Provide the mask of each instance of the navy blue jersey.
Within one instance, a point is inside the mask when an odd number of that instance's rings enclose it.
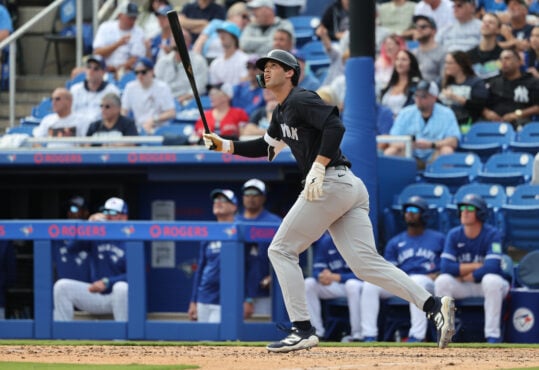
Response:
[[[314,251],[313,271],[312,276],[317,280],[319,275],[324,269],[329,269],[332,273],[341,274],[341,284],[352,278],[358,279],[350,269],[341,255],[338,251],[330,235],[326,232],[322,236],[315,244]]]
[[[388,241],[384,255],[385,259],[392,263],[408,274],[428,274],[440,271],[440,257],[444,247],[444,235],[438,231],[427,229],[420,236],[411,236],[405,231],[400,233]]]
[[[462,225],[453,228],[448,232],[442,255],[441,266],[441,272],[450,274],[454,276],[459,276],[459,267],[460,263],[471,263],[480,262],[484,265],[473,272],[474,280],[478,283],[486,273],[493,273],[502,275],[501,267],[502,243],[501,233],[494,227],[488,224],[483,224],[482,230],[476,238],[470,240],[464,233],[464,229]]]
[[[79,240],[52,240],[53,248],[53,260],[55,264],[56,272],[56,278],[59,279],[64,278],[87,282],[91,282],[90,269],[90,254],[91,242]]]
[[[245,243],[245,298],[269,297],[269,287],[262,287],[260,284],[263,279],[270,274],[270,263],[267,252],[270,242],[263,242],[259,243]],[[236,221],[257,222],[271,222],[280,223],[282,219],[278,216],[264,209],[256,219],[246,219],[241,213],[236,216]]]
[[[91,256],[90,273],[92,282],[105,278],[109,278],[109,287],[102,293],[105,294],[110,293],[114,284],[119,281],[127,281],[126,268],[126,255],[125,242],[119,241],[96,241],[92,243]]]

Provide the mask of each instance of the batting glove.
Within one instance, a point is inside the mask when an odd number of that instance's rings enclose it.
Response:
[[[213,150],[219,152],[230,152],[231,145],[231,141],[222,138],[214,133],[206,133],[202,135],[206,149]]]
[[[307,200],[312,201],[318,200],[323,194],[323,183],[325,176],[325,166],[318,162],[313,162],[311,169],[307,175],[305,183],[304,193]]]

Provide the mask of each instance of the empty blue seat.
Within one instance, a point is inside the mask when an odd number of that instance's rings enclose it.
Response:
[[[118,88],[122,93],[128,83],[135,80],[136,79],[136,75],[134,71],[126,71],[120,78],[116,83]]]
[[[516,279],[519,286],[531,289],[539,289],[539,269],[536,267],[539,266],[539,250],[535,250],[530,252],[525,255],[519,263],[517,267],[516,275]]]
[[[334,1],[335,0],[307,0],[304,8],[301,14],[305,15],[309,15],[321,17],[325,11]]]
[[[200,98],[201,103],[203,110],[206,110],[211,108],[211,100],[209,96],[207,95],[201,95]],[[183,110],[198,109],[198,107],[195,99],[191,99],[183,108]]]
[[[514,186],[525,183],[530,181],[533,173],[533,157],[530,153],[508,152],[493,154],[485,163],[482,171],[479,172],[477,179],[479,182],[500,184],[506,186]]]
[[[436,158],[432,163],[428,164],[422,176],[425,181],[435,183],[441,183],[447,185],[451,191],[455,191],[460,186],[473,182],[482,167],[482,164],[479,156],[473,153],[462,153],[460,152],[446,155],[442,155]]]
[[[31,115],[37,119],[41,119],[44,117],[48,114],[53,113],[52,106],[52,99],[49,97],[45,98],[43,98],[41,102],[32,108],[32,110]]]
[[[477,122],[471,126],[468,132],[462,136],[458,149],[460,151],[477,153],[483,162],[493,154],[502,152],[508,148],[510,142],[514,140],[515,133],[512,125],[504,122]]]
[[[320,19],[318,16],[306,15],[301,15],[297,16],[294,16],[287,18],[292,24],[294,29],[294,35],[296,42],[296,47],[300,48],[309,41],[313,41],[316,37],[315,32],[316,29],[320,23]]]
[[[539,185],[523,184],[515,187],[513,192],[507,199],[507,203],[502,206],[505,243],[509,246],[509,250],[513,248],[524,250],[539,250]]]
[[[325,50],[323,43],[319,40],[315,40],[305,43],[300,49],[301,54],[303,55],[306,61],[307,66],[315,73],[318,68],[329,67],[331,61]]]
[[[530,122],[525,124],[520,131],[516,132],[514,140],[509,143],[509,149],[513,151],[523,152],[527,152],[533,155],[537,154],[539,151],[539,122]]]
[[[159,127],[155,130],[154,135],[159,136],[163,136],[163,141],[162,145],[184,145],[188,144],[188,140],[190,136],[194,131],[194,127],[192,124],[184,123],[180,124],[179,123],[175,124],[170,124]]]
[[[30,136],[33,136],[33,130],[35,126],[27,125],[21,125],[17,126],[11,127],[6,130],[6,134],[26,134]]]
[[[82,72],[80,73],[79,73],[71,79],[67,80],[65,84],[66,89],[70,89],[73,85],[77,83],[82,82],[86,79],[86,72]]]

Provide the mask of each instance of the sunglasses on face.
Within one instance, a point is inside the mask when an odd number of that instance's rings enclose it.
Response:
[[[115,210],[112,210],[106,209],[101,212],[105,215],[114,216],[121,214],[121,213]]]
[[[463,211],[474,212],[476,211],[476,207],[472,205],[461,205],[459,208],[459,209],[462,213]]]
[[[405,208],[405,212],[408,213],[418,214],[422,211],[417,207],[413,206],[409,206]]]
[[[142,75],[147,75],[145,74],[149,71],[147,70],[136,70],[135,73],[137,75],[141,74]]]
[[[71,205],[69,209],[69,212],[74,213],[75,213],[79,212],[79,207],[75,206],[76,205]]]
[[[102,109],[110,109],[112,106],[113,105],[107,104],[101,104],[100,107]]]
[[[247,189],[249,190],[245,190],[243,193],[244,196],[255,196],[262,195],[258,190],[254,189]]]
[[[213,199],[214,204],[215,203],[220,203],[229,202],[229,201],[226,197],[222,196],[218,196]]]
[[[58,96],[56,97],[55,97],[50,98],[54,101],[58,101],[62,99],[63,98]]]
[[[89,65],[87,67],[88,70],[96,71],[100,71],[101,69],[101,68],[97,66],[93,66]]]
[[[428,28],[430,28],[430,26],[426,24],[421,24],[423,25],[416,25],[415,27],[416,29],[420,29],[422,30]]]

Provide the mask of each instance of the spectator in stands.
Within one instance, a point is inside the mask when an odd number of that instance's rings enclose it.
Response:
[[[242,128],[240,128],[240,132],[241,136],[263,136],[269,126],[273,112],[278,103],[275,96],[271,90],[267,89],[263,89],[263,98],[265,102],[264,106],[259,108],[252,113],[249,118],[249,122]]]
[[[327,72],[323,82],[321,80],[323,86],[328,85],[333,81],[339,76],[344,74],[345,66],[345,58],[343,58],[343,54],[350,51],[348,47],[341,48],[341,44],[337,43],[333,43],[325,26],[321,25],[316,29],[315,33],[319,38],[323,44],[325,52],[329,56],[330,60],[330,64],[327,68]],[[346,36],[342,36],[349,39],[348,32],[346,32]],[[304,69],[302,66],[302,70]]]
[[[54,321],[72,321],[75,307],[93,314],[112,314],[115,321],[128,321],[128,287],[126,269],[126,251],[125,242],[106,240],[108,241],[93,241],[88,251],[90,256],[91,272],[90,282],[67,279],[61,279],[55,282],[53,290],[54,308]],[[106,201],[101,212],[91,215],[89,221],[126,221],[128,217],[128,207],[124,200],[113,196]]]
[[[6,316],[7,290],[15,285],[16,281],[16,260],[14,248],[9,241],[4,241],[0,241],[0,320],[7,318]]]
[[[443,73],[443,66],[445,55],[444,48],[437,43],[435,39],[437,28],[436,24],[433,18],[422,15],[418,15],[413,17],[414,27],[414,38],[418,43],[418,47],[413,52],[417,59],[420,71],[424,79],[430,81],[438,81]]]
[[[119,96],[114,93],[108,93],[102,98],[101,105],[102,117],[101,119],[90,124],[87,132],[87,136],[97,138],[104,138],[117,139],[123,136],[138,136],[138,131],[134,121],[130,118],[121,115],[121,101]],[[133,145],[130,143],[116,143],[112,142],[107,144],[92,144],[92,146],[110,146]]]
[[[231,104],[234,107],[241,108],[245,110],[248,115],[252,114],[257,109],[264,106],[265,102],[263,96],[263,90],[259,85],[256,76],[262,72],[257,68],[256,63],[259,57],[255,55],[249,58],[246,64],[248,72],[246,80],[234,85],[233,88],[233,96]]]
[[[377,96],[379,96],[380,91],[388,84],[394,69],[394,65],[397,55],[400,50],[406,49],[406,45],[404,39],[396,35],[389,35],[383,42],[380,53],[375,62],[375,91]]]
[[[189,319],[193,321],[212,323],[221,323],[220,287],[220,255],[222,246],[227,243],[233,243],[224,241],[217,240],[215,241],[205,241],[200,243],[199,252],[198,265],[193,278],[192,294],[188,310]],[[215,189],[211,192],[210,197],[213,203],[213,213],[216,218],[217,222],[233,222],[237,211],[238,205],[237,198],[233,191],[226,189]]]
[[[322,15],[321,20],[321,26],[324,26],[328,31],[329,36],[332,41],[336,41],[340,40],[343,35],[345,31],[349,30],[349,6],[350,0],[335,0],[334,3],[328,6]]]
[[[535,26],[532,30],[531,35],[529,40],[530,42],[530,47],[525,53],[525,61],[526,71],[532,75],[536,78],[539,78],[539,57],[538,59],[539,53],[539,26]]]
[[[382,43],[388,36],[393,33],[387,28],[381,25],[378,20],[378,11],[379,7],[376,3],[375,22],[375,52],[376,54],[380,53]],[[346,30],[341,38],[338,43],[340,44],[342,50],[349,48],[350,43],[349,30]]]
[[[118,87],[104,79],[106,71],[106,66],[104,58],[100,55],[90,55],[86,60],[86,77],[84,81],[75,84],[71,86],[70,91],[73,97],[72,110],[86,117],[91,122],[101,118],[100,102],[104,95],[111,93],[120,94]]]
[[[173,37],[171,30],[169,21],[166,13],[174,9],[168,5],[164,5],[159,7],[156,13],[157,18],[160,26],[160,33],[150,39],[150,46],[148,56],[155,64],[159,58],[169,54],[171,52]]]
[[[188,78],[180,55],[178,51],[174,40],[172,40],[171,47],[171,52],[159,59],[155,65],[155,78],[166,83],[170,87],[172,95],[183,107],[193,99],[193,91]],[[206,59],[201,55],[190,50],[191,41],[191,37],[188,31],[182,28],[184,38],[188,51],[198,92],[201,95],[207,95],[208,73],[208,65]]]
[[[210,131],[232,140],[238,140],[241,128],[250,120],[247,114],[243,109],[229,106],[232,96],[232,87],[225,84],[218,88],[214,87],[209,91],[212,109],[205,111],[205,115]],[[202,122],[200,118],[195,124],[195,133],[201,141],[204,130]]]
[[[276,29],[273,35],[273,49],[279,49],[287,51],[292,52],[295,47],[294,36],[289,30],[283,29]]]
[[[52,240],[53,259],[55,267],[56,276],[56,280],[64,278],[87,282],[91,282],[90,273],[90,260],[88,250],[91,245],[90,241],[72,239],[70,240]],[[67,220],[87,220],[89,216],[89,211],[87,203],[84,197],[77,195],[70,198],[67,203],[65,209]]]
[[[226,11],[224,7],[213,0],[195,0],[197,1],[190,2],[184,5],[179,15],[180,22],[183,28],[187,29],[191,34],[193,42],[196,42],[199,35],[212,19],[220,19],[224,20],[226,16]]]
[[[284,19],[300,15],[302,9],[306,7],[307,0],[274,0],[276,15]]]
[[[505,40],[500,41],[499,44],[503,49],[515,48],[519,51],[526,51],[529,47],[529,40],[533,26],[527,22],[528,6],[525,0],[506,0],[508,9],[509,19],[509,24],[502,25],[501,34]]]
[[[247,63],[249,57],[244,51],[239,48],[240,29],[236,24],[229,22],[224,22],[218,29],[219,35],[224,52],[223,55],[216,58],[212,61],[209,67],[209,84],[213,86],[225,83],[232,85],[238,84],[248,76]]]
[[[473,297],[484,297],[484,334],[488,343],[498,343],[502,341],[502,334],[500,330],[502,303],[510,288],[509,282],[504,279],[501,266],[502,250],[502,239],[500,231],[491,225],[485,223],[487,216],[487,205],[483,198],[475,194],[467,194],[458,205],[458,213],[461,225],[453,228],[448,232],[441,260],[441,274],[435,279],[435,294],[443,294],[458,299]]]
[[[447,52],[458,50],[467,51],[479,45],[480,37],[481,21],[475,17],[475,0],[454,0],[453,10],[456,21],[447,27],[442,32],[438,34],[439,43],[444,49]]]
[[[487,13],[501,13],[506,11],[507,7],[506,2],[497,0],[478,0],[476,6],[476,10],[481,19]]]
[[[316,330],[316,335],[322,339],[326,334],[326,329],[323,324],[320,299],[325,299],[346,298],[349,310],[351,331],[350,336],[343,338],[343,341],[361,341],[362,337],[361,328],[361,320],[360,299],[363,282],[356,277],[340,254],[332,240],[328,232],[325,232],[318,241],[314,243],[314,258],[313,262],[312,275],[305,279],[305,290],[307,305],[311,319],[311,323]]]
[[[480,118],[484,107],[488,97],[488,91],[483,80],[475,75],[470,61],[467,54],[462,51],[454,51],[447,54],[445,60],[445,73],[442,82],[442,91],[440,95],[441,102],[453,110],[462,133],[468,132],[469,126]]]
[[[52,94],[52,103],[53,113],[47,115],[43,118],[38,126],[33,129],[33,137],[85,137],[89,122],[89,117],[85,117],[77,113],[72,111],[73,96],[65,87],[55,88]],[[54,145],[49,143],[48,147],[71,146],[65,143],[56,143]]]
[[[221,19],[212,19],[199,36],[193,46],[192,50],[196,53],[203,55],[207,59],[208,63],[219,56],[222,56],[224,52],[219,35],[218,30],[225,21]],[[227,11],[226,21],[236,24],[239,28],[241,32],[250,21],[248,10],[246,4],[243,2],[236,2]]]
[[[394,69],[388,84],[381,92],[380,100],[381,104],[390,108],[394,117],[398,114],[403,107],[414,104],[414,95],[417,84],[422,78],[417,59],[413,53],[407,50],[400,50],[397,55]]]
[[[159,8],[166,6],[172,6],[168,0],[147,0],[143,6],[139,15],[138,15],[136,23],[143,31],[146,39],[151,39],[158,35],[161,31],[161,28],[157,13]]]
[[[439,92],[436,83],[423,80],[418,83],[415,94],[415,104],[403,108],[398,114],[390,131],[390,135],[413,135],[413,155],[417,162],[418,168],[422,169],[440,155],[453,153],[457,147],[461,135],[455,115],[451,109],[441,104],[436,102]],[[403,156],[405,152],[405,144],[401,142],[390,143],[384,151],[384,155],[398,155]]]
[[[0,5],[0,42],[7,38],[13,31],[13,24],[11,16],[8,10],[5,5]],[[7,60],[3,60],[6,55],[5,53],[1,53],[4,54],[2,58],[0,58],[0,71],[3,71],[2,65],[3,61],[7,63]],[[2,72],[2,82],[5,77]]]
[[[502,25],[500,18],[495,13],[486,13],[483,17],[480,32],[481,32],[481,36],[479,45],[467,51],[467,53],[473,66],[476,75],[483,79],[486,79],[495,76],[499,71],[499,58],[503,49],[498,45],[498,38],[500,34]]]
[[[138,130],[143,131],[148,134],[153,134],[156,128],[166,124],[176,116],[174,98],[168,85],[164,81],[154,79],[153,62],[147,58],[139,58],[134,67],[137,79],[128,83],[122,96],[122,114],[128,117],[131,111]]]
[[[300,73],[298,81],[298,86],[305,89],[314,91],[320,87],[320,81],[316,78],[311,70],[307,66],[307,62],[305,57],[300,51],[296,51],[292,54],[296,57],[300,66]]]
[[[283,29],[288,30],[290,34],[294,35],[294,30],[293,25],[289,21],[276,16],[274,9],[274,5],[272,0],[252,0],[246,4],[250,10],[252,10],[254,18],[245,28],[242,33],[240,39],[240,48],[245,52],[250,54],[265,55],[272,49],[273,33],[278,29]]]
[[[117,80],[127,71],[132,70],[135,63],[139,57],[144,57],[147,51],[144,39],[144,32],[135,24],[138,14],[138,6],[134,3],[128,2],[124,2],[119,5],[119,14],[117,20],[108,21],[100,25],[96,33],[93,43],[94,54],[100,55],[104,57],[108,71],[114,73]]]
[[[384,258],[389,261],[409,275],[416,283],[431,293],[434,293],[434,281],[440,270],[440,258],[444,245],[444,236],[441,232],[427,228],[429,205],[424,199],[418,196],[411,196],[402,206],[403,219],[406,224],[406,230],[398,234],[389,240],[385,248]],[[394,296],[389,292],[374,284],[365,281],[361,298],[361,325],[365,343],[376,341],[378,334],[377,320],[380,306],[380,299],[387,299]],[[426,337],[428,325],[427,319],[423,311],[419,309],[414,305],[410,303],[410,328],[406,342],[423,342]]]
[[[414,15],[424,15],[433,19],[434,19],[439,34],[444,32],[445,28],[456,22],[453,10],[453,1],[449,0],[422,0],[417,3],[414,11]]]
[[[401,35],[412,28],[412,19],[416,5],[413,1],[403,0],[391,0],[379,5],[378,10],[378,18],[380,25],[389,29],[391,33]]]
[[[271,315],[271,308],[270,287],[271,283],[270,264],[267,252],[270,242],[262,242],[256,243],[253,242],[249,243],[245,243],[245,288],[244,311],[244,318],[250,318],[254,314]],[[266,184],[259,179],[253,178],[244,183],[242,187],[243,201],[243,212],[236,216],[237,221],[254,223],[263,222],[274,223],[279,225],[282,218],[270,212],[265,208],[266,196]]]
[[[509,49],[503,51],[500,56],[501,68],[501,73],[487,81],[487,87],[489,91],[489,98],[482,113],[483,116],[486,120],[498,122],[511,122],[515,128],[532,120],[533,116],[539,114],[539,81],[530,74],[526,72],[522,73],[520,68],[522,63],[520,55],[517,51]]]

